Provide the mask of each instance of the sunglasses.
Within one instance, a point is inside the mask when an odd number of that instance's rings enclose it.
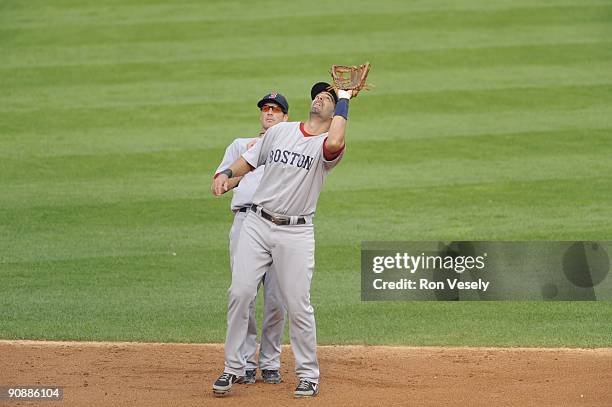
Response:
[[[261,107],[261,111],[263,112],[267,112],[271,109],[273,113],[280,113],[282,112],[282,108],[280,106],[276,105],[265,105]]]

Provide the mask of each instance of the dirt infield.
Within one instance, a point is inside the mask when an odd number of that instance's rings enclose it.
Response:
[[[236,385],[228,396],[216,399],[211,392],[211,384],[223,370],[223,347],[215,344],[172,344],[0,341],[0,386],[39,385],[64,387],[63,402],[46,402],[42,405],[99,406],[301,406],[306,405],[351,406],[612,406],[612,349],[596,349],[440,348],[336,346],[320,346],[321,392],[317,398],[296,400],[291,396],[295,385],[293,357],[289,347],[284,348],[282,371],[284,382],[276,386],[258,382],[253,385]],[[4,401],[4,405],[41,405],[33,402]]]

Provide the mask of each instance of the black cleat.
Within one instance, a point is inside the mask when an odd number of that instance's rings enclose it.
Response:
[[[241,382],[243,378],[229,373],[224,372],[217,380],[213,385],[213,394],[221,396],[230,391],[233,384]]]
[[[304,379],[301,379],[297,387],[294,392],[294,397],[298,398],[305,397],[312,397],[316,396],[319,392],[319,387],[317,383],[310,382]]]
[[[238,383],[245,384],[252,384],[256,383],[256,370],[254,369],[249,369],[244,373],[246,373],[242,381]]]
[[[281,376],[278,370],[262,370],[262,376],[263,380],[265,383],[274,384],[278,384],[282,382]]]

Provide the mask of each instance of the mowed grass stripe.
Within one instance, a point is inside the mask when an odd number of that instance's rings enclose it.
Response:
[[[379,161],[377,157],[384,157],[393,186],[404,179],[413,187],[444,185],[451,183],[493,182],[497,179],[554,179],[558,177],[585,177],[609,172],[609,162],[606,158],[610,147],[610,130],[599,131],[531,133],[493,136],[487,135],[440,138],[433,140],[420,140],[410,141],[408,149],[397,147],[403,145],[398,140],[358,142],[353,143],[342,166],[337,170],[342,176],[329,178],[328,187],[334,190],[367,189],[378,172]],[[90,180],[94,189],[99,181],[103,185],[105,180],[120,179],[129,185],[149,176],[153,184],[156,176],[162,177],[174,172],[179,180],[184,178],[183,173],[197,173],[202,163],[217,162],[218,151],[212,150],[197,151],[185,150],[170,156],[166,153],[107,156],[56,157],[46,160],[35,159],[8,163],[17,173],[10,174],[6,181],[10,185],[13,177],[25,180],[19,174],[27,173],[34,180],[49,178],[49,187],[59,190],[72,188],[68,181]],[[25,218],[39,221],[25,210],[6,210],[4,224],[9,224],[11,220],[18,221],[21,229]],[[194,193],[205,194],[209,179],[203,172],[200,183],[193,185]],[[80,213],[83,207],[71,205],[60,211],[68,220],[71,212]],[[79,217],[78,221],[87,222],[88,217]],[[140,201],[134,207],[147,204]],[[372,156],[371,151],[376,151],[376,157]],[[170,189],[168,195],[175,191]]]
[[[273,81],[279,76],[286,75],[285,66],[292,66],[293,79],[298,75],[309,77],[318,72],[325,61],[333,59],[370,59],[376,67],[372,74],[378,80],[391,74],[425,71],[436,72],[466,68],[482,70],[493,69],[525,69],[532,66],[537,70],[550,66],[554,69],[589,69],[609,62],[612,58],[612,42],[543,45],[510,46],[506,47],[462,48],[447,50],[401,51],[378,51],[365,54],[346,52],[338,54],[320,54],[318,58],[306,59],[300,56],[289,56],[242,58],[236,59],[230,64],[219,61],[209,64],[205,58],[191,61],[89,65],[85,64],[48,67],[9,68],[1,69],[5,73],[0,78],[0,84],[6,92],[39,89],[93,85],[132,85],[141,86],[148,83],[154,84],[160,81],[175,82],[205,81],[212,76],[223,82],[240,77],[251,80],[258,79]],[[292,81],[282,87],[295,86]],[[382,75],[378,70],[385,70]],[[210,85],[216,84],[208,80]]]
[[[502,239],[523,239],[535,230],[543,236],[552,234],[558,239],[566,239],[582,224],[581,238],[593,238],[590,228],[600,231],[612,229],[605,204],[610,178],[593,177],[588,184],[580,180],[559,179],[533,182],[498,182],[490,184],[456,185],[432,188],[378,188],[365,191],[336,191],[322,200],[317,225],[321,247],[349,242],[358,243],[349,226],[358,227],[372,239],[488,239],[496,233]],[[63,260],[80,261],[87,258],[116,257],[121,258],[144,254],[173,256],[185,254],[185,250],[201,248],[225,250],[226,242],[213,238],[217,233],[228,232],[230,213],[202,223],[202,215],[193,215],[196,205],[186,201],[168,201],[156,206],[152,203],[148,206],[159,218],[148,212],[146,203],[142,205],[142,213],[133,205],[111,205],[104,207],[84,207],[79,211],[82,221],[59,210],[39,211],[37,219],[47,218],[47,229],[32,222],[32,230],[16,233],[6,249],[11,254],[1,259],[5,264],[45,262]],[[381,215],[374,219],[366,215],[372,209],[363,202],[368,197],[376,199]],[[193,218],[193,227],[187,224],[188,218]],[[114,212],[114,220],[104,221]],[[384,229],[380,229],[380,221],[388,225]],[[571,195],[559,192],[571,190]],[[527,193],[530,198],[528,202],[524,199]],[[350,213],[345,210],[350,205]]]
[[[407,222],[422,221],[422,215],[435,223],[436,219],[452,219],[455,225],[466,224],[464,217],[477,216],[487,222],[503,222],[500,232],[516,228],[510,222],[520,220],[516,214],[521,212],[528,217],[542,217],[542,222],[558,222],[568,215],[584,212],[585,217],[579,220],[587,222],[589,218],[598,217],[598,226],[612,227],[612,221],[607,218],[607,186],[612,178],[595,174],[582,178],[568,178],[558,177],[533,181],[496,179],[470,183],[450,182],[441,185],[405,184],[396,190],[387,185],[361,186],[344,190],[327,188],[328,195],[321,199],[320,215],[317,219],[324,231],[338,224],[330,221],[336,218],[341,223],[356,217],[371,227],[377,224],[366,216],[370,207],[362,202],[365,197],[377,197],[378,210],[384,212],[376,218],[390,223],[389,227],[393,232]],[[70,253],[70,257],[81,252],[76,248],[93,245],[103,251],[105,246],[123,246],[124,241],[138,237],[123,248],[158,251],[157,241],[168,242],[161,246],[164,252],[174,247],[194,244],[190,236],[198,235],[207,247],[225,247],[225,242],[215,239],[211,234],[201,235],[205,224],[209,232],[228,229],[231,216],[227,199],[209,206],[204,200],[168,198],[153,201],[76,204],[61,207],[55,206],[13,209],[4,211],[2,217],[4,230],[16,240],[9,247],[30,246],[27,242],[44,242],[52,233],[58,233],[58,237],[44,244],[56,245],[67,236],[77,235],[82,237]],[[324,233],[323,242],[334,241],[342,242],[352,233],[349,227],[337,233]],[[560,216],[545,216],[547,211],[553,211]],[[475,229],[479,222],[469,222]],[[116,255],[120,254],[114,249],[108,251]],[[482,211],[473,212],[480,204]],[[571,193],[562,193],[571,187]],[[532,199],[524,200],[526,193]],[[356,199],[359,193],[364,198]],[[411,209],[406,215],[406,206]],[[401,195],[402,199],[395,201]]]
[[[568,215],[574,214],[590,201],[589,216],[597,216],[596,226],[612,225],[608,218],[608,209],[604,204],[610,180],[599,176],[610,172],[610,166],[571,167],[563,172],[564,167],[550,165],[558,161],[566,163],[602,161],[592,154],[583,160],[562,155],[550,158],[527,157],[523,160],[512,159],[493,161],[488,165],[479,161],[437,160],[434,165],[442,168],[436,172],[428,161],[397,168],[385,169],[362,164],[348,163],[325,187],[331,197],[321,200],[324,209],[326,200],[333,202],[340,195],[342,210],[350,208],[351,216],[360,217],[360,204],[367,195],[375,199],[381,215],[375,219],[400,214],[405,218],[405,207],[410,206],[410,215],[419,218],[417,207],[424,211],[442,207],[447,208],[441,213],[452,213],[455,221],[452,225],[465,228],[466,220],[455,216],[462,210],[475,210],[479,205],[486,208],[496,201],[494,208],[507,207],[502,218],[510,222],[505,226],[512,226],[516,219],[511,219],[517,208],[507,206],[511,201],[497,187],[501,185],[520,198],[519,202],[527,214],[550,215],[547,211],[563,209],[565,216],[542,216],[545,222],[552,221],[556,225]],[[158,235],[163,241],[175,239],[179,236],[193,244],[186,236],[202,233],[201,227],[192,225],[206,225],[207,232],[213,232],[216,224],[224,230],[229,219],[227,208],[230,199],[218,200],[212,207],[204,200],[177,200],[168,196],[166,200],[151,202],[77,205],[8,210],[3,212],[4,230],[14,238],[5,249],[15,257],[29,253],[41,257],[41,250],[29,251],[34,247],[52,247],[55,254],[65,253],[61,247],[69,247],[72,254],[74,248],[95,241],[95,250],[105,250],[100,242],[110,238],[112,245],[109,251],[115,253],[131,252],[135,246],[156,247],[149,239]],[[579,184],[580,188],[573,186],[570,205],[559,205],[558,199],[563,199],[568,184]],[[401,202],[393,200],[393,206],[385,206],[385,196],[401,193],[404,197]],[[80,236],[77,245],[71,245],[62,237],[52,237],[59,231],[69,237]],[[390,173],[394,182],[372,182],[383,172]],[[547,199],[538,202],[537,189],[549,191]],[[461,201],[460,197],[470,197],[466,190],[476,190],[473,201]],[[389,228],[393,229],[402,224],[402,220],[391,218]],[[414,205],[414,200],[433,199],[424,206]],[[360,192],[363,199],[357,200],[346,197]],[[337,185],[333,180],[346,180],[347,185]],[[490,223],[485,211],[477,212]],[[219,208],[227,213],[214,217]],[[493,172],[494,167],[504,167],[504,171]],[[540,214],[538,209],[543,203],[545,212]],[[469,162],[478,162],[478,168],[473,168]],[[586,224],[589,218],[585,216],[579,220]],[[430,233],[440,232],[440,228],[433,228]],[[479,227],[470,222],[470,230]],[[525,194],[529,194],[530,200],[524,202]],[[436,223],[430,215],[426,221]],[[376,185],[378,189],[372,190],[370,185]],[[330,207],[337,208],[335,201]],[[559,186],[550,192],[553,185]],[[347,215],[338,214],[341,219]],[[408,155],[405,160],[412,161]]]
[[[610,132],[576,133],[558,133],[510,135],[506,136],[485,136],[416,141],[410,145],[410,149],[398,149],[395,141],[360,143],[352,144],[351,152],[337,171],[340,175],[329,179],[327,190],[370,190],[370,174],[377,176],[380,171],[375,164],[367,163],[373,151],[389,160],[389,171],[402,173],[406,175],[394,174],[394,181],[403,181],[411,188],[425,188],[442,185],[469,184],[473,182],[492,183],[506,179],[507,170],[531,172],[530,177],[520,173],[515,177],[526,181],[534,177],[553,181],[557,178],[599,177],[606,169],[586,163],[603,161],[611,145]],[[40,228],[47,224],[53,227],[53,221],[44,217],[62,219],[65,227],[72,225],[76,227],[93,222],[92,226],[111,226],[116,224],[110,215],[114,212],[131,217],[141,212],[140,220],[156,220],[165,223],[165,219],[156,219],[155,207],[177,207],[177,213],[193,215],[188,222],[204,221],[212,214],[202,198],[172,198],[172,191],[168,191],[167,197],[162,200],[121,201],[112,203],[67,203],[60,207],[50,206],[5,208],[0,218],[5,227],[14,228],[14,232]],[[552,158],[563,162],[568,169],[559,173],[557,167],[549,168],[546,164],[551,154],[555,154]],[[201,195],[209,195],[205,185],[211,180],[203,175],[201,183],[192,187]],[[440,169],[428,177],[414,170],[433,166],[438,164]],[[491,167],[506,166],[506,172],[490,172]],[[461,175],[447,176],[459,167],[463,168]],[[189,161],[191,157],[186,156],[177,158],[177,163]],[[378,187],[388,186],[386,182],[377,182]],[[50,181],[60,189],[63,183]],[[92,185],[103,179],[92,178]],[[515,163],[533,163],[528,167]],[[479,162],[475,169],[471,162]],[[588,161],[579,159],[588,155]],[[170,168],[161,174],[171,173]],[[116,178],[125,179],[129,177],[119,176]],[[122,226],[122,220],[115,226]],[[106,178],[115,178],[111,174]]]
[[[20,1],[6,1],[2,3],[3,11],[0,18],[6,28],[29,28],[48,27],[56,25],[67,26],[129,25],[158,22],[176,22],[180,23],[197,22],[209,23],[219,21],[231,21],[246,22],[253,20],[288,19],[299,15],[312,18],[325,16],[340,15],[358,18],[362,15],[375,15],[381,11],[392,10],[397,14],[412,13],[451,12],[496,12],[500,11],[513,12],[513,10],[531,8],[544,11],[577,7],[576,0],[538,1],[519,0],[498,2],[478,1],[458,1],[450,3],[445,1],[415,2],[396,2],[379,5],[368,1],[339,1],[332,3],[297,1],[289,3],[283,2],[267,3],[268,7],[259,7],[259,3],[246,1],[225,2],[211,1],[205,3],[185,2],[174,2],[170,4],[109,0],[104,3],[76,1],[60,2],[29,1],[27,10]],[[609,7],[609,2],[605,0],[590,0],[579,3],[586,8]]]
[[[130,177],[105,177],[101,174],[95,181],[89,180],[72,180],[64,182],[53,182],[38,180],[31,182],[23,182],[16,180],[3,185],[3,194],[0,198],[0,208],[9,208],[51,206],[64,206],[68,204],[86,204],[97,203],[147,201],[154,199],[162,199],[193,198],[202,199],[202,205],[216,205],[216,210],[229,207],[229,203],[219,204],[220,200],[216,200],[210,193],[209,188],[213,169],[208,172],[200,172],[193,174],[152,175],[147,173],[140,173]]]
[[[17,131],[13,128],[0,138],[0,156],[13,159],[22,159],[30,157],[49,157],[69,155],[83,155],[133,153],[216,148],[220,159],[226,146],[236,137],[250,137],[257,133],[259,125],[252,116],[242,122],[206,124],[200,116],[190,125],[165,125],[159,121],[128,123],[114,119],[106,126],[100,123],[88,128],[75,128],[68,120],[62,125],[56,124],[52,130],[45,132],[33,125]],[[388,115],[372,120],[367,109],[356,104],[351,109],[352,115],[348,130],[347,139],[349,143],[372,140],[394,140],[401,142],[413,140],[485,135],[502,135],[520,133],[559,131],[574,131],[578,133],[612,129],[612,107],[596,107],[585,109],[559,109],[555,111],[533,111],[518,110],[506,112],[486,113],[453,113],[439,114],[413,113],[402,115]],[[218,165],[217,161],[203,163],[204,171],[211,171]],[[307,118],[295,112],[291,120],[299,120]],[[296,109],[307,113],[307,104]],[[384,122],[384,128],[379,124],[380,119]],[[93,138],[95,143],[89,142]]]
[[[612,15],[612,5],[604,6],[576,6],[559,7],[538,7],[516,8],[508,10],[453,10],[401,13],[394,11],[354,15],[344,13],[334,14],[324,14],[327,18],[316,21],[317,30],[323,37],[329,33],[355,35],[354,26],[368,26],[368,35],[380,32],[404,32],[409,35],[411,31],[434,28],[444,31],[462,31],[466,28],[493,28],[497,31],[501,28],[514,27],[521,29],[529,25],[540,27],[556,24],[597,23],[607,23]],[[135,47],[140,43],[155,41],[173,41],[180,42],[197,40],[207,41],[213,38],[223,37],[230,42],[234,39],[243,37],[256,38],[261,34],[262,19],[253,19],[243,21],[235,21],[224,19],[209,21],[181,21],[175,22],[163,21],[116,25],[58,26],[35,28],[0,28],[0,37],[4,37],[11,46],[20,47],[32,44],[51,47],[133,43]],[[299,14],[275,20],[275,29],[290,38],[312,35],[312,17]]]
[[[161,79],[155,82],[136,83],[112,85],[58,86],[35,89],[9,90],[0,96],[0,112],[39,110],[43,109],[124,107],[202,103],[205,109],[210,105],[216,108],[222,102],[228,109],[238,101],[247,104],[245,93],[256,95],[257,89],[268,89],[275,85],[275,89],[283,88],[284,94],[300,94],[294,75],[281,75],[272,80],[261,78],[247,80],[232,78],[214,85],[203,79],[171,81]],[[391,94],[401,94],[410,98],[424,92],[430,92],[486,90],[498,90],[502,93],[516,91],[512,88],[525,89],[543,87],[557,87],[561,91],[572,92],[566,87],[578,85],[595,89],[599,87],[606,89],[612,84],[611,62],[591,63],[567,67],[563,65],[549,66],[522,66],[487,68],[435,69],[412,70],[400,72],[385,70],[385,75],[378,75],[375,90],[367,96],[386,97]],[[305,99],[303,93],[299,99]]]
[[[121,63],[174,61],[201,59],[205,55],[207,61],[226,60],[230,58],[290,56],[317,57],[322,53],[346,53],[346,35],[332,34],[325,35],[305,35],[293,38],[287,37],[278,37],[273,48],[268,43],[241,36],[230,42],[225,37],[216,39],[177,42],[169,41],[155,41],[140,43],[137,47],[129,43],[115,43],[106,45],[41,47],[35,46],[18,48],[8,52],[1,66],[8,68],[42,66]],[[604,23],[576,23],[572,24],[549,25],[543,27],[533,26],[506,27],[497,29],[469,29],[442,31],[438,29],[402,30],[395,32],[379,32],[361,37],[353,35],[353,43],[359,44],[359,53],[366,53],[372,51],[396,51],[494,47],[523,45],[568,44],[579,42],[592,43],[606,41],[612,31],[610,24]]]
[[[3,208],[32,207],[43,205],[63,205],[67,202],[78,204],[95,202],[140,201],[169,196],[184,198],[197,197],[210,201],[205,205],[220,201],[212,199],[208,191],[211,176],[224,150],[218,149],[218,156],[211,162],[202,162],[202,171],[194,174],[152,174],[139,172],[117,178],[100,174],[93,180],[44,181],[36,180],[27,182],[19,178],[6,180],[3,184],[3,194],[0,204]],[[516,177],[545,178],[568,174],[570,178],[593,175],[601,171],[609,171],[608,160],[591,162],[591,154],[582,154],[579,149],[577,155],[560,157],[544,156],[545,162],[534,172],[527,171],[524,167],[527,158],[515,157],[513,163],[520,170]],[[461,175],[461,183],[480,182],[485,175],[483,170],[478,173],[478,161],[467,159],[463,161],[455,161],[454,165],[461,166],[454,171],[447,170],[446,177],[439,175],[440,167],[432,163],[427,169],[416,163],[411,169],[417,174],[429,176],[429,182],[436,180],[438,185],[442,182],[459,182],[456,176]],[[335,171],[342,174],[352,161],[359,167],[354,173],[367,176],[356,184],[342,180],[343,176],[333,176],[328,179],[326,189],[344,188],[351,189],[368,182],[380,183],[380,179],[373,179],[375,175],[365,171],[363,165],[372,162],[370,170],[379,170],[379,155],[352,160],[352,147],[348,148],[344,163]],[[409,140],[410,135],[417,138],[424,135],[405,128],[408,122],[403,122],[402,133],[395,133],[390,136],[398,150],[409,151],[410,146],[416,140]],[[560,112],[561,117],[566,117],[566,132],[575,129],[576,139],[585,141],[585,146],[589,146],[590,130],[579,131],[575,123],[577,118],[584,119],[584,112],[577,112],[575,116],[567,116]],[[522,117],[529,122],[530,116],[518,115],[506,119],[506,126],[487,116],[492,129],[510,131],[518,127],[511,125]],[[406,171],[412,164],[404,158],[400,163],[388,160],[389,169],[395,176],[404,177]],[[512,176],[514,167],[507,164],[499,168],[495,163],[490,163],[488,169],[491,177]],[[599,132],[592,129],[595,139],[603,140],[603,145],[592,157],[598,157],[608,151],[606,142],[610,129]],[[441,132],[432,131],[431,139],[423,140],[426,144],[441,136]],[[375,132],[362,135],[361,139],[367,143],[373,139]],[[410,179],[410,185],[424,182],[417,176]],[[482,156],[495,156],[493,151],[483,152]],[[394,185],[393,178],[383,177],[387,183]],[[544,124],[548,125],[547,121],[555,122],[551,116],[547,116]],[[601,112],[593,112],[593,117],[601,118]],[[443,144],[432,144],[440,146],[440,151],[447,151]],[[408,150],[401,148],[402,143],[408,143]],[[559,161],[563,158],[571,160],[572,156],[576,161]],[[466,166],[470,173],[466,173],[462,166]],[[578,167],[580,172],[573,171],[573,167]],[[527,168],[536,165],[533,161]],[[406,140],[397,139],[405,135]],[[354,154],[359,154],[359,146]],[[455,122],[449,119],[449,125]],[[357,138],[350,135],[357,142]],[[544,164],[552,166],[547,168]],[[580,161],[586,157],[586,161]]]
[[[350,303],[343,306],[317,307],[317,327],[328,334],[323,338],[318,335],[319,343],[345,343],[426,346],[443,346],[451,343],[466,346],[496,346],[515,347],[525,343],[524,338],[533,347],[565,347],[568,339],[573,338],[583,347],[605,347],[612,330],[602,322],[612,314],[604,302],[584,304],[567,302],[547,303],[521,302],[516,303],[500,302],[462,302],[458,304],[422,302]],[[586,325],[585,330],[576,333],[575,321],[582,321],[582,325]],[[348,335],[361,338],[361,342],[346,340]],[[545,320],[533,314],[547,315]],[[334,319],[333,315],[339,314],[344,317]]]
[[[571,167],[571,163],[581,163],[580,156],[590,155],[594,158],[604,158],[612,144],[610,137],[612,130],[524,133],[506,135],[494,135],[454,136],[430,140],[424,139],[399,141],[371,140],[367,142],[356,141],[350,145],[351,153],[345,158],[348,163],[358,162],[366,166],[387,165],[392,172],[408,166],[435,164],[439,162],[441,167],[451,165],[444,160],[459,160],[461,165],[470,160],[478,161],[482,165],[497,165],[500,160],[546,159],[562,153],[566,159],[576,156],[573,160],[562,162],[564,166]],[[211,174],[222,158],[218,149],[189,149],[140,153],[108,154],[21,158],[17,159],[5,158],[0,182],[10,184],[15,180],[22,182],[45,180],[50,182],[91,181],[114,178],[125,180],[143,175],[150,176],[186,175],[202,173],[204,182],[206,174]],[[378,161],[369,162],[373,151],[387,159],[383,164]],[[599,159],[597,163],[606,164],[606,160]]]
[[[29,233],[47,232],[61,229],[63,234],[73,230],[88,232],[94,229],[98,231],[113,233],[114,228],[120,229],[135,226],[157,227],[164,228],[175,226],[180,227],[193,227],[205,224],[221,224],[226,226],[232,215],[229,206],[229,202],[224,202],[221,207],[226,206],[225,213],[218,213],[218,204],[211,205],[205,200],[197,198],[176,198],[169,194],[165,199],[144,200],[136,202],[123,201],[104,203],[92,202],[88,204],[68,203],[63,206],[44,206],[8,209],[3,211],[0,217],[4,226],[8,232],[23,236]]]
[[[189,341],[195,335],[206,341],[213,341],[226,330],[223,326],[224,312],[218,312],[224,302],[229,279],[227,257],[218,256],[219,249],[210,250],[203,247],[182,248],[174,257],[170,252],[129,256],[101,257],[3,265],[3,269],[10,278],[10,283],[2,287],[3,291],[0,297],[0,306],[13,311],[2,315],[2,337],[59,338],[77,337],[81,339],[92,338],[110,334],[115,339],[127,336],[144,340],[155,336],[154,329],[161,329],[165,335],[175,332],[166,339],[172,341]],[[25,296],[29,298],[27,302],[21,300]],[[178,295],[182,300],[176,301]]]
[[[457,158],[440,161],[431,161],[416,163],[371,164],[367,163],[355,164],[353,171],[360,171],[360,184],[356,185],[349,177],[338,177],[331,179],[326,187],[331,190],[345,190],[358,189],[362,186],[375,185],[392,188],[396,184],[409,185],[416,187],[493,182],[497,180],[553,180],[557,178],[589,178],[600,173],[612,173],[612,163],[602,162],[605,158],[605,154],[578,154],[565,153],[534,158],[528,157],[500,157],[493,160],[482,162],[478,160]],[[385,177],[380,176],[385,173]]]
[[[200,117],[191,124],[159,126],[153,127],[141,124],[124,127],[109,119],[109,126],[94,126],[80,130],[72,128],[68,129],[57,128],[48,133],[33,127],[28,132],[12,131],[0,138],[0,157],[20,159],[36,156],[45,157],[68,155],[86,155],[153,152],[163,150],[168,152],[185,149],[197,149],[216,148],[219,155],[235,137],[253,137],[259,134],[260,126],[257,120],[258,111],[255,111],[249,122],[225,123],[221,125],[197,123],[204,120]],[[207,168],[214,164],[206,163]],[[95,143],[89,142],[93,138]],[[251,104],[251,109],[256,108]]]
[[[570,108],[588,108],[597,106],[606,107],[612,104],[612,84],[597,84],[595,85],[584,85],[519,87],[498,89],[470,90],[471,89],[418,92],[403,94],[370,94],[368,100],[369,104],[368,111],[377,118],[387,114],[392,115],[418,112],[429,113],[471,113],[484,111],[493,113],[529,109],[533,111],[547,111]]]
[[[435,114],[415,112],[407,112],[403,114],[385,115],[384,120],[384,129],[365,119],[351,119],[349,140],[388,139],[400,141],[406,139],[434,139],[439,137],[458,136],[477,134],[504,134],[520,132],[540,132],[574,130],[578,132],[584,130],[605,130],[610,128],[612,123],[612,108],[607,106],[597,106],[590,108],[558,109],[554,111],[550,111],[543,108],[535,111],[527,109],[517,109],[510,111],[490,113],[441,113]],[[359,113],[353,113],[358,109],[356,106],[352,108],[353,117],[357,117]],[[361,114],[366,115],[368,110],[361,110]]]
[[[63,227],[47,231],[13,235],[11,240],[3,244],[3,252],[0,256],[0,264],[7,263],[32,262],[37,261],[107,257],[121,257],[148,254],[166,254],[171,257],[175,253],[182,253],[180,248],[189,247],[202,248],[206,247],[220,251],[227,247],[227,242],[222,240],[215,240],[209,241],[206,237],[210,234],[227,236],[231,218],[228,210],[228,215],[224,218],[224,222],[217,224],[213,222],[202,223],[192,226],[172,226],[168,227],[131,224],[128,218],[124,227],[116,227],[110,228],[98,227],[94,230],[85,228],[73,229],[68,228],[65,233]]]
[[[508,134],[488,134],[454,135],[432,139],[420,139],[406,140],[405,148],[398,148],[399,140],[384,140],[372,139],[352,142],[345,158],[350,162],[360,162],[369,164],[378,163],[371,159],[373,151],[383,156],[390,163],[394,163],[398,165],[415,164],[452,158],[459,158],[477,160],[484,163],[501,159],[517,157],[534,159],[559,154],[591,154],[595,156],[602,154],[607,154],[607,148],[612,146],[612,140],[610,136],[612,129],[604,130],[581,130],[537,132],[519,132]]]
[[[441,137],[434,139],[418,139],[407,141],[374,139],[367,141],[356,141],[351,143],[350,160],[368,162],[373,150],[387,158],[389,163],[404,165],[404,160],[413,163],[441,160],[457,157],[465,159],[476,159],[485,162],[502,158],[547,156],[555,153],[576,154],[607,154],[607,148],[612,145],[610,138],[611,129],[601,130],[530,132],[497,135],[485,134]],[[218,149],[211,148],[130,153],[64,156],[23,158],[14,160],[8,159],[7,172],[2,174],[1,180],[7,181],[18,179],[22,181],[47,179],[51,181],[82,180],[115,177],[123,177],[132,173],[144,173],[152,175],[160,175],[196,173],[206,168],[215,168],[221,159]],[[404,146],[409,148],[398,148],[398,144]]]
[[[520,135],[487,134],[471,137],[457,135],[437,141],[437,139],[426,140],[420,139],[392,140],[385,144],[382,140],[372,140],[371,136],[362,138],[362,142],[355,140],[348,151],[343,164],[337,170],[341,175],[328,178],[326,189],[333,190],[341,186],[351,189],[368,182],[367,175],[376,170],[375,164],[379,157],[389,155],[393,160],[388,160],[390,170],[399,177],[405,177],[406,170],[411,164],[418,175],[410,179],[410,185],[417,186],[425,182],[420,178],[429,170],[433,171],[428,182],[460,182],[455,172],[449,170],[448,179],[439,174],[439,168],[435,165],[425,168],[411,162],[419,163],[423,156],[445,154],[459,156],[446,149],[447,144],[460,151],[474,151],[467,156],[472,157],[480,154],[480,158],[499,159],[497,151],[509,145],[515,145],[515,164],[522,168],[524,164],[520,157],[532,148],[542,154],[546,154],[547,143],[550,143],[550,151],[563,151],[563,144],[557,140],[571,140],[573,133],[576,139],[567,146],[580,154],[592,151],[593,157],[601,157],[595,161],[590,158],[580,162],[581,155],[565,163],[553,157],[551,170],[543,167],[544,163],[530,162],[540,166],[535,172],[521,171],[531,177],[545,177],[553,172],[553,176],[557,176],[556,168],[565,174],[571,173],[570,177],[583,176],[598,176],[608,161],[604,155],[610,150],[606,144],[611,130],[576,130],[556,133],[528,133]],[[117,177],[102,170],[90,179],[58,181],[49,177],[44,181],[37,179],[26,181],[20,177],[3,181],[4,193],[0,203],[3,208],[36,207],[41,205],[62,206],[69,202],[73,205],[116,202],[139,202],[159,198],[178,197],[203,199],[203,205],[210,205],[218,200],[213,199],[208,192],[210,177],[222,154],[221,148],[210,160],[202,160],[202,172],[174,174],[139,172]],[[463,182],[473,182],[484,177],[468,158],[464,164],[472,169],[467,175],[464,168],[459,168],[457,174],[463,174]],[[371,155],[371,145],[381,142],[383,154]],[[359,175],[356,185],[348,181],[342,182],[348,172]],[[501,140],[498,149],[486,142],[489,137],[493,140]],[[488,167],[493,178],[499,169],[494,163]],[[513,167],[506,165],[503,174],[512,174]],[[365,172],[362,165],[370,162],[374,165]],[[408,150],[397,148],[407,142]],[[524,146],[524,139],[534,138]],[[409,151],[403,158],[399,151]],[[573,170],[576,166],[581,169],[577,174]],[[403,163],[398,165],[395,157]],[[454,143],[453,137],[460,139]],[[568,126],[573,127],[570,119]]]
[[[321,198],[317,220],[318,239],[322,246],[332,243],[339,244],[358,245],[360,240],[542,240],[598,240],[612,232],[612,222],[609,217],[609,187],[612,177],[594,175],[587,178],[570,179],[558,178],[528,181],[499,179],[491,182],[476,182],[467,184],[453,183],[449,185],[424,186],[401,183],[399,187],[372,185],[369,189],[338,190],[329,188]],[[372,200],[377,201],[376,210],[366,203]],[[353,229],[360,229],[360,236],[354,235]],[[360,259],[356,253],[348,259]],[[376,212],[376,217],[371,216],[372,211]]]
[[[380,118],[401,114],[410,115],[421,112],[425,114],[474,113],[483,111],[501,113],[517,110],[539,111],[543,112],[566,109],[588,109],[596,107],[607,108],[612,100],[612,83],[592,85],[529,87],[498,89],[437,91],[400,94],[370,93],[364,101],[355,103],[356,116],[367,114]],[[125,125],[127,129],[140,126],[171,125],[186,123],[202,122],[203,128],[210,117],[219,122],[227,121],[256,122],[256,115],[251,101],[196,103],[166,103],[162,98],[156,103],[144,106],[54,109],[48,108],[38,111],[0,112],[1,129],[8,134],[29,132],[36,128],[44,128],[49,132],[60,130],[67,131],[82,127],[82,123],[87,123],[88,128]],[[304,120],[307,113],[306,106],[296,112],[297,118],[292,114],[292,120]],[[301,104],[309,103],[303,95],[300,99]]]
[[[96,283],[101,280],[108,280],[114,286],[121,285],[121,278],[125,277],[127,285],[139,282],[152,286],[158,282],[162,284],[175,284],[180,287],[186,282],[182,279],[177,279],[177,275],[190,280],[195,278],[201,280],[202,270],[195,267],[183,268],[183,266],[192,264],[194,259],[210,258],[209,262],[214,266],[206,273],[212,277],[209,282],[199,281],[199,284],[207,284],[215,288],[226,286],[227,282],[213,277],[227,277],[229,272],[227,259],[217,255],[219,249],[215,247],[208,247],[204,245],[177,247],[176,256],[169,250],[159,253],[149,253],[137,255],[112,255],[93,257],[73,258],[61,260],[36,260],[31,262],[7,263],[7,276],[12,277],[8,285],[11,289],[25,289],[25,280],[32,278],[32,271],[42,272],[45,267],[58,271],[60,276],[55,276],[51,273],[41,273],[39,281],[32,281],[33,288],[42,289],[48,284],[52,287],[60,284],[79,284]],[[129,265],[134,267],[129,272],[125,270]],[[155,270],[155,273],[147,272],[148,269]],[[128,298],[118,298],[119,302]]]
[[[0,140],[1,154],[4,158],[2,167],[8,169],[10,163],[33,157],[52,157],[74,155],[123,154],[167,151],[169,155],[174,151],[185,149],[218,149],[214,161],[202,161],[201,167],[206,175],[216,168],[226,146],[236,137],[249,137],[257,132],[256,124],[230,125],[210,128],[206,127],[171,127],[151,128],[132,125],[128,128],[116,127],[94,127],[80,131],[72,128],[64,130],[62,126],[57,126],[52,133],[43,133],[34,125],[31,133],[25,131],[8,133]],[[587,136],[592,132],[609,131],[612,127],[612,108],[595,107],[587,109],[559,109],[555,111],[539,111],[517,110],[508,112],[484,113],[412,114],[387,116],[372,122],[367,109],[358,110],[356,105],[353,109],[353,115],[347,136],[349,146],[355,142],[375,140],[379,141],[392,140],[400,144],[424,139],[431,140],[449,137],[491,136],[521,133],[561,132],[570,131]],[[50,191],[45,183],[25,182],[18,177],[7,180],[5,200],[9,200],[12,194],[20,195],[29,189]],[[384,120],[384,130],[380,126],[378,120]],[[115,195],[113,191],[103,188],[106,192]],[[93,136],[96,143],[89,142]]]

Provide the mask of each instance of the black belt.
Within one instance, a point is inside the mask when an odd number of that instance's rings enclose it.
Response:
[[[290,217],[283,217],[275,216],[267,212],[261,207],[260,215],[265,219],[277,225],[290,225]],[[298,217],[296,224],[300,225],[301,224],[306,224],[306,219],[303,217]],[[251,206],[251,211],[257,213],[257,208],[256,204]]]
[[[236,212],[247,212],[248,208],[249,207],[242,207]]]

